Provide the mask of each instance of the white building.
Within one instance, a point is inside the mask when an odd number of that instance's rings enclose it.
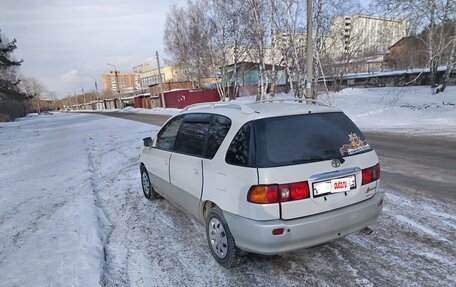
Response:
[[[334,18],[331,22],[330,29],[330,36],[326,38],[326,46],[332,56],[338,57],[348,53],[353,57],[361,57],[382,54],[386,53],[387,49],[403,37],[407,36],[408,28],[408,22],[390,19],[368,16],[357,15],[353,16],[342,16]]]

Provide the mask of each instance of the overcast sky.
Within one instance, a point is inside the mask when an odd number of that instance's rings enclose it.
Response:
[[[101,92],[101,74],[114,69],[106,63],[114,64],[122,72],[130,71],[133,66],[148,61],[153,61],[156,49],[163,56],[163,33],[166,16],[172,3],[185,6],[186,0],[109,0],[94,1],[84,0],[74,1],[40,0],[0,0],[0,27],[2,34],[10,40],[16,38],[18,47],[14,54],[16,58],[25,60],[21,67],[21,73],[26,77],[34,77],[44,84],[48,89],[56,92],[58,97],[64,97],[75,92],[80,94],[82,85],[85,91],[94,90],[94,82],[89,76],[96,77]]]

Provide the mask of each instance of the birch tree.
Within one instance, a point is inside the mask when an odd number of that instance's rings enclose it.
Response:
[[[258,64],[258,80],[257,91],[258,89],[256,100],[260,100],[265,99],[267,91],[268,81],[266,74],[266,49],[268,33],[268,19],[267,0],[245,0],[243,8],[248,12],[248,16],[245,20],[249,29],[245,29],[243,32],[248,42],[248,47],[247,51],[249,54],[250,58],[256,60]]]
[[[209,16],[214,26],[214,31],[208,39],[210,48],[208,52],[209,58],[207,63],[213,71],[219,71],[220,80],[217,84],[218,92],[222,99],[228,98],[233,99],[237,96],[239,87],[237,69],[237,65],[243,54],[245,54],[245,38],[242,31],[246,30],[245,23],[246,13],[240,1],[234,0],[210,0]],[[228,66],[234,66],[229,71]]]

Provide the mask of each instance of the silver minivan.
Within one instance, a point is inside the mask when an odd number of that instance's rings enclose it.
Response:
[[[379,190],[380,168],[377,155],[358,128],[342,111],[327,105],[269,101],[249,104],[227,102],[191,106],[168,120],[154,138],[145,138],[140,160],[142,186],[145,198],[154,199],[160,195],[205,225],[209,248],[216,261],[224,267],[230,267],[244,251],[269,255],[318,245],[366,228],[377,220],[383,206],[383,195]]]

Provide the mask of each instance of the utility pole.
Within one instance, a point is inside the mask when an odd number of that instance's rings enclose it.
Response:
[[[82,93],[83,99],[83,106],[85,110],[86,104],[86,100],[84,90],[82,84],[81,86]]]
[[[159,59],[159,55],[157,50],[156,52],[156,56],[158,72],[159,82],[160,96],[161,96],[163,108],[166,108],[166,104],[163,92],[161,72],[160,64]]]
[[[40,102],[39,95],[38,97],[36,92],[34,95],[35,101],[37,104],[37,113],[40,114]]]
[[[74,90],[74,95],[75,103],[74,107],[76,108],[78,104],[78,100],[76,94],[76,93]]]
[[[312,0],[307,0],[307,56],[306,54],[307,60],[307,67],[306,71],[307,75],[306,88],[306,96],[305,94],[306,99],[311,99],[313,98],[312,93],[312,84],[313,70],[312,66],[313,62],[313,54],[312,31]]]
[[[121,108],[122,106],[122,104],[120,94],[120,90],[118,76],[118,72],[116,66],[112,64],[108,63],[106,64],[114,67],[115,76],[116,88],[118,95],[119,107],[117,108]]]
[[[100,101],[98,87],[97,83],[96,78],[92,76],[87,76],[93,79],[94,80],[94,84],[95,86],[97,99],[96,110],[98,110],[99,102]]]

